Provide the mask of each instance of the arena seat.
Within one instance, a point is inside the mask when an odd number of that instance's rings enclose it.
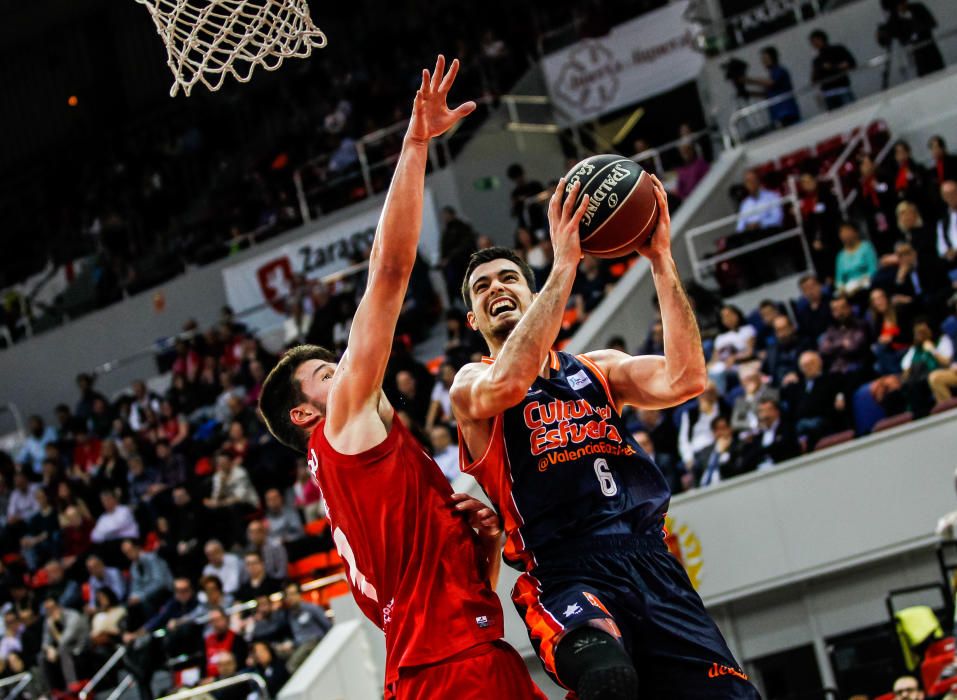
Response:
[[[818,451],[853,440],[855,435],[853,430],[848,429],[831,435],[826,436],[818,440],[813,449],[813,451]]]
[[[953,663],[953,657],[939,656],[938,657],[925,659],[921,665],[920,669],[920,673],[922,684],[925,689],[931,689],[940,679],[941,674],[944,669]],[[952,680],[957,682],[957,677]],[[933,695],[937,693],[930,693]]]
[[[881,419],[874,426],[872,432],[875,433],[890,429],[907,423],[913,421],[913,414],[910,412],[906,412]]]
[[[955,655],[955,637],[947,637],[947,638],[936,641],[928,647],[925,653],[925,659],[931,659],[946,656],[953,659]]]
[[[927,695],[929,697],[942,697],[951,690],[957,687],[957,674],[943,679],[939,679],[929,686],[924,686],[928,688]]]
[[[329,529],[330,525],[328,519],[324,518],[320,518],[309,522],[305,525],[304,530],[307,535],[317,537],[322,535]]]
[[[931,410],[931,415],[935,415],[941,413],[957,408],[957,397],[953,397],[951,398],[939,403]]]

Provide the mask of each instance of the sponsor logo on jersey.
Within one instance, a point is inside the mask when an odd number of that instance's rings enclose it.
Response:
[[[564,616],[566,619],[579,614],[584,610],[578,603],[573,603],[569,604],[564,612]]]
[[[526,427],[530,429],[530,448],[532,456],[537,456],[549,450],[566,447],[571,444],[579,444],[588,440],[606,440],[617,445],[623,442],[622,437],[616,427],[608,422],[611,417],[611,410],[610,406],[594,407],[584,399],[566,401],[556,400],[544,403],[534,400],[525,406],[523,416]]]
[[[314,478],[316,477],[318,467],[319,463],[318,457],[315,449],[311,447],[307,461],[308,467],[310,471]]]
[[[474,619],[479,628],[485,628],[489,627],[489,621],[487,616],[478,616]]]
[[[568,385],[574,390],[578,390],[592,383],[590,378],[589,378],[584,370],[580,370],[580,371],[567,377]]]
[[[731,675],[746,681],[749,681],[749,676],[741,670],[723,664],[713,663],[708,672],[708,677],[712,679],[718,678],[724,676]]]
[[[394,606],[394,598],[392,598],[386,606],[382,608],[383,628],[387,626],[391,623],[392,619],[392,614]]]

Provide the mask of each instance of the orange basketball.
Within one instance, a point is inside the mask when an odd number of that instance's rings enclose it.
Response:
[[[650,175],[634,162],[618,155],[595,155],[582,161],[572,168],[566,176],[566,195],[578,180],[582,183],[576,202],[576,207],[586,193],[590,196],[590,202],[581,222],[579,231],[583,251],[597,257],[606,258],[622,257],[641,246],[656,228],[658,214],[657,200]]]

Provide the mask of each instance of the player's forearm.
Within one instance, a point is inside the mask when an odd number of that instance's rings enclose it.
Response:
[[[541,371],[541,367],[561,328],[562,319],[571,291],[577,267],[577,262],[556,262],[542,290],[532,303],[527,312],[512,332],[499,353],[490,373],[490,379],[494,382],[500,382],[519,389],[523,395]]]
[[[370,271],[385,268],[401,270],[411,270],[415,260],[419,239],[422,217],[425,173],[428,156],[428,142],[414,139],[406,136],[385,202],[374,241],[370,262]],[[401,275],[407,281],[408,273]]]
[[[673,258],[669,256],[652,260],[652,271],[662,317],[664,351],[666,372],[676,392],[696,395],[703,391],[707,376],[699,328],[676,268]]]

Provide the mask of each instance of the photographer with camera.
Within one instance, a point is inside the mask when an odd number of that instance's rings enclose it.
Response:
[[[881,0],[881,4],[887,18],[877,29],[877,42],[892,54],[895,41],[907,50],[911,58],[907,63],[912,64],[918,78],[943,68],[944,62],[942,55],[933,37],[933,31],[937,26],[937,20],[923,3],[906,0]],[[888,88],[890,64],[889,60],[884,77],[884,88]]]

